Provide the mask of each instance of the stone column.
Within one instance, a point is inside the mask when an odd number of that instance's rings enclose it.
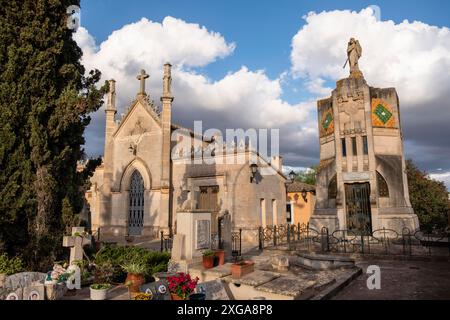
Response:
[[[171,208],[171,190],[172,186],[171,179],[171,113],[172,103],[174,99],[171,93],[171,65],[167,62],[164,66],[163,89],[163,96],[161,97],[162,105],[162,113],[161,117],[163,136],[162,141],[161,188],[161,211],[160,228],[167,230],[172,227],[173,222]]]
[[[113,177],[113,134],[116,128],[115,119],[115,114],[117,113],[116,104],[116,99],[115,80],[109,80],[109,90],[107,100],[107,105],[105,110],[106,116],[105,137],[104,156],[103,160],[104,170],[104,182],[101,190],[99,219],[100,226],[107,224],[111,218],[111,189]]]

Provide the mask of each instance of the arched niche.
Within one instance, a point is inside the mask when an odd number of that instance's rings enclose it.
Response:
[[[150,171],[144,162],[140,158],[136,158],[128,164],[123,173],[120,182],[119,188],[121,192],[130,190],[131,181],[134,171],[138,171],[142,177],[144,184],[146,190],[150,190],[152,184],[151,175]]]

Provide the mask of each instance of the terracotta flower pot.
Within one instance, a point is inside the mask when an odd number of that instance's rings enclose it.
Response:
[[[219,266],[224,264],[225,262],[225,251],[223,250],[215,250],[215,256],[218,260],[218,264]]]
[[[140,286],[144,284],[145,283],[145,279],[144,275],[140,274],[138,274],[128,273],[125,282],[129,287],[129,292],[139,292],[140,290]]]
[[[171,294],[171,299],[174,300],[186,300],[176,294],[172,293]]]
[[[209,269],[214,267],[214,256],[210,257],[207,257],[203,256],[203,266],[205,269]]]
[[[250,261],[242,261],[244,262],[235,263],[231,265],[231,268],[232,278],[237,279],[238,279],[254,271],[254,262]]]

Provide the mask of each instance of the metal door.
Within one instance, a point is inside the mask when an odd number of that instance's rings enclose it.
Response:
[[[137,170],[132,173],[129,195],[129,206],[128,227],[128,231],[129,235],[141,235],[143,227],[144,211],[144,184],[143,179],[140,173]]]
[[[370,197],[370,183],[356,183],[354,184],[345,184],[346,200],[347,222],[347,228],[352,231],[359,235],[364,234],[370,234],[372,230],[371,216]]]

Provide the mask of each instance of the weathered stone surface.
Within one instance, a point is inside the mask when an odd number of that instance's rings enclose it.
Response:
[[[273,280],[261,285],[256,288],[257,290],[266,292],[291,296],[295,298],[300,296],[308,291],[311,291],[318,282],[312,280],[306,281],[297,277],[291,276],[282,276]]]
[[[184,243],[185,235],[183,234],[177,234],[173,236],[173,241],[171,253],[171,259],[174,261],[179,261],[183,259],[184,247]]]
[[[197,291],[200,293],[205,293],[206,295],[206,300],[230,300],[230,298],[221,280],[212,280],[214,281],[209,281],[201,283],[197,285]]]
[[[14,290],[20,287],[24,287],[29,286],[36,282],[42,282],[46,279],[46,275],[45,273],[35,272],[21,272],[23,273],[19,273],[12,275],[8,276],[5,281],[4,288],[8,289],[9,290]]]
[[[60,300],[67,293],[68,289],[65,283],[60,283],[58,284],[46,284],[45,287],[45,298],[48,300]]]
[[[256,287],[266,283],[275,279],[281,276],[280,274],[272,272],[257,270],[255,270],[255,271],[242,277],[238,279],[234,279],[230,276],[223,278],[224,281],[233,283],[242,284],[243,284]]]
[[[289,268],[289,260],[287,257],[283,256],[276,256],[272,257],[271,261],[273,269],[279,271],[287,271]]]

